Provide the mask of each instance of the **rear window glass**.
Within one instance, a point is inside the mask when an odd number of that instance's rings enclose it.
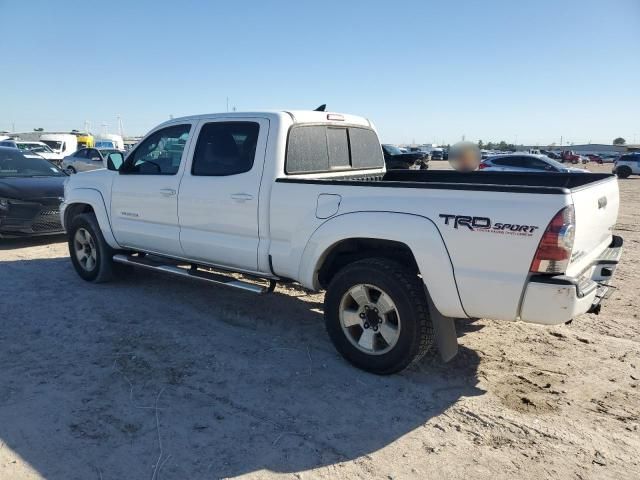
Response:
[[[327,141],[329,157],[329,168],[346,168],[350,167],[349,144],[346,128],[327,128],[326,132],[327,134]]]
[[[287,153],[287,173],[298,173],[320,171],[325,171],[329,170],[329,164],[326,134],[326,127],[322,126],[305,126],[292,128],[290,132]]]
[[[351,154],[352,168],[356,169],[377,168],[382,167],[384,160],[380,144],[376,134],[372,130],[361,128],[350,128],[349,132],[351,148]]]
[[[384,164],[384,160],[381,147],[377,136],[373,130],[355,127],[338,127],[323,125],[304,125],[294,127],[290,130],[286,158],[286,172],[290,174],[300,173],[323,172],[334,170],[381,168]]]

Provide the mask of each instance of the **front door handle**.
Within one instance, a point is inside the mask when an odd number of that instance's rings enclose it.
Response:
[[[244,202],[253,199],[253,196],[249,194],[243,193],[234,193],[236,194],[231,194],[231,198],[236,201],[240,202]]]
[[[176,195],[176,191],[175,189],[167,188],[163,188],[165,189],[161,189],[160,192],[163,196],[167,196],[168,197]]]

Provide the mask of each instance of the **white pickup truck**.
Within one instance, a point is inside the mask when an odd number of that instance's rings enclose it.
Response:
[[[446,361],[458,352],[454,318],[488,318],[544,324],[562,324],[585,312],[598,312],[621,254],[622,238],[612,235],[619,208],[618,180],[611,174],[529,174],[502,172],[412,171],[385,171],[383,155],[375,129],[369,120],[352,115],[312,111],[207,114],[175,119],[156,127],[130,152],[122,164],[73,176],[67,181],[61,215],[69,240],[70,257],[79,276],[94,283],[108,280],[125,264],[263,293],[272,291],[277,282],[294,281],[313,291],[325,290],[325,317],[328,333],[338,351],[355,366],[380,374],[397,373],[437,346]]]

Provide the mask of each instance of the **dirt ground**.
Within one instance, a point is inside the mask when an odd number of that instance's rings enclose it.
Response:
[[[615,276],[616,289],[600,315],[583,315],[569,325],[548,327],[483,320],[457,323],[461,352],[449,365],[431,358],[397,376],[377,377],[352,368],[337,355],[324,332],[321,297],[296,288],[279,287],[274,295],[263,297],[140,271],[121,281],[100,285],[86,284],[73,271],[63,238],[0,242],[0,480],[42,479],[212,479],[222,477],[324,479],[347,478],[378,479],[432,478],[493,480],[497,478],[640,479],[640,301],[640,177],[620,181],[622,204],[617,230],[627,242],[622,262]],[[609,165],[592,169],[610,171]]]

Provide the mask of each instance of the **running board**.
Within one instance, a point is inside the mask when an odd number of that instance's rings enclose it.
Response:
[[[276,284],[275,280],[269,280],[269,286],[263,286],[239,280],[233,277],[223,275],[208,271],[198,269],[197,265],[192,265],[188,268],[181,267],[176,264],[163,263],[152,259],[146,256],[134,256],[119,254],[113,255],[113,262],[171,274],[187,278],[191,278],[246,291],[257,294],[262,294],[271,293],[274,289]]]

